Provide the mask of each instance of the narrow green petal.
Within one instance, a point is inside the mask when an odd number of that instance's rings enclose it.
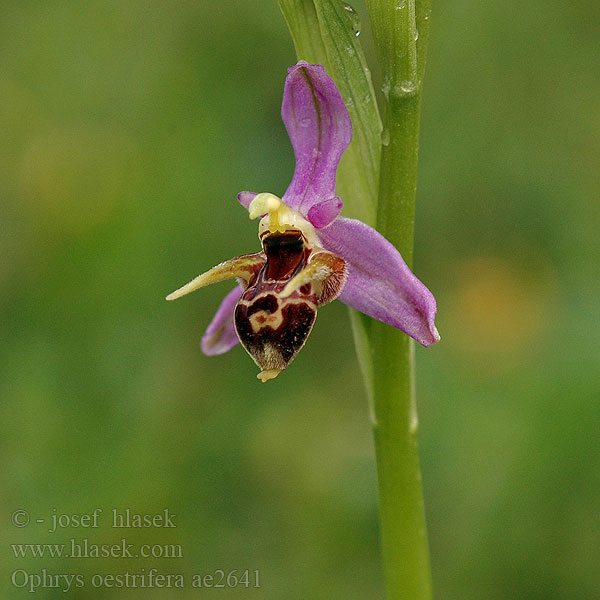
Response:
[[[356,35],[356,20],[354,14],[345,8],[345,4],[337,0],[277,0],[289,27],[299,60],[305,60],[310,63],[323,65],[338,87],[349,111],[353,125],[354,133],[353,141],[343,157],[338,170],[337,193],[344,203],[344,214],[374,225],[377,203],[377,188],[379,172],[382,127],[370,74],[359,39]]]

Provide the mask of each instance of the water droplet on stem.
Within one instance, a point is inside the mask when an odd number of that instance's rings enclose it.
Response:
[[[388,99],[389,95],[391,87],[391,79],[389,75],[385,75],[383,80],[381,89],[384,96]]]
[[[360,18],[357,13],[355,9],[349,4],[345,2],[342,2],[343,7],[347,14],[350,20],[355,36],[359,36],[361,31],[361,25]]]
[[[388,146],[390,142],[390,132],[388,128],[385,128],[382,132],[381,141],[384,146]]]
[[[399,87],[399,91],[404,94],[410,94],[415,92],[416,90],[416,85],[413,81],[407,80],[405,80],[400,82]]]

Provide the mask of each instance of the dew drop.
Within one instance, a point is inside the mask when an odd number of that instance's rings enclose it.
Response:
[[[388,128],[385,128],[382,132],[381,141],[384,146],[388,146],[390,142],[390,133]]]
[[[348,16],[350,20],[355,36],[359,36],[361,32],[361,25],[360,18],[354,8],[349,4],[343,1],[342,5]]]
[[[405,9],[406,7],[406,0],[401,0],[396,4],[395,9],[395,10],[399,11]]]
[[[419,38],[419,34],[418,30],[415,31],[414,39],[416,42]]]
[[[383,95],[388,99],[389,95],[391,87],[391,79],[389,75],[384,77],[381,88]]]
[[[404,94],[411,94],[415,92],[416,90],[416,85],[413,81],[407,80],[405,80],[399,83],[399,91]]]

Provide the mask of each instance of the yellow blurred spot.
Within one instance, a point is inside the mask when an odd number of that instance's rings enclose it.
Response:
[[[477,257],[459,265],[456,294],[449,308],[448,314],[454,340],[462,351],[478,357],[494,355],[494,360],[500,359],[497,365],[487,364],[489,369],[501,368],[504,357],[509,364],[519,360],[519,354],[539,342],[552,325],[551,314],[556,294],[551,273],[546,262],[542,260],[534,260],[527,269],[499,257]],[[451,338],[450,331],[447,339]]]
[[[19,171],[20,186],[35,225],[47,229],[75,233],[85,232],[96,224],[104,222],[125,200],[125,186],[130,177],[135,158],[135,145],[124,132],[106,130],[89,126],[84,127],[55,129],[35,136],[23,152]]]

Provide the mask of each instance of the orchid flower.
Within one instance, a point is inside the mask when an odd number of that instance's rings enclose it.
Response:
[[[323,67],[301,61],[288,69],[282,105],[282,117],[294,149],[296,164],[292,181],[282,198],[269,193],[240,192],[237,199],[248,210],[251,220],[260,217],[259,236],[262,247],[260,252],[234,258],[218,265],[166,297],[173,300],[208,284],[231,278],[237,278],[238,286],[226,296],[202,338],[201,346],[205,355],[223,354],[240,342],[261,369],[257,377],[264,382],[275,377],[286,368],[304,344],[312,328],[319,307],[337,298],[347,305],[403,331],[426,347],[440,339],[435,325],[436,303],[432,294],[410,270],[395,247],[377,231],[361,221],[339,216],[343,203],[335,194],[335,181],[338,164],[352,137],[352,124],[340,92]]]

